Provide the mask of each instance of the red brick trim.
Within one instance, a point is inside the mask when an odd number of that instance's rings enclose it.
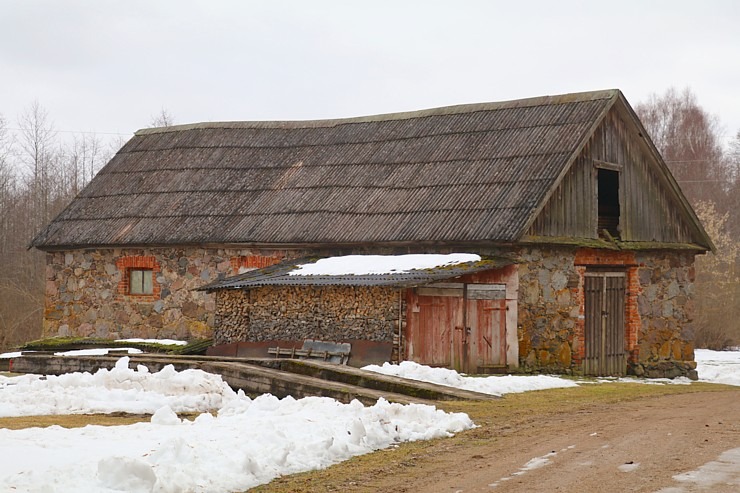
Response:
[[[253,269],[262,268],[277,264],[283,260],[283,257],[274,256],[252,255],[245,256],[231,257],[230,261],[233,273],[237,273],[242,268],[246,268]]]
[[[639,336],[641,329],[641,319],[638,306],[638,297],[641,291],[639,279],[639,267],[633,252],[601,250],[583,248],[576,252],[574,263],[579,276],[576,298],[579,304],[579,314],[575,329],[575,338],[578,342],[574,348],[574,359],[576,364],[580,364],[585,357],[584,335],[585,331],[585,307],[584,278],[587,267],[624,267],[626,272],[625,328],[625,348],[628,354],[628,360],[633,363],[638,361],[639,353]]]
[[[576,251],[574,265],[593,266],[638,266],[635,257],[634,252],[628,251],[601,250],[589,248],[583,248]]]
[[[157,274],[161,270],[154,256],[125,256],[116,260],[116,266],[121,274],[121,280],[118,285],[117,294],[119,298],[123,298],[144,301],[152,301],[160,299],[161,287],[157,281]],[[152,294],[133,295],[129,294],[130,284],[130,269],[150,269],[153,271],[152,282]]]

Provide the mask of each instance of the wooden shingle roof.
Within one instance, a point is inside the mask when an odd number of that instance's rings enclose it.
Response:
[[[467,105],[372,117],[320,121],[207,123],[140,130],[97,175],[78,197],[33,240],[32,245],[42,249],[114,246],[213,244],[253,244],[278,245],[437,242],[516,242],[553,185],[620,94],[618,89],[495,103]]]

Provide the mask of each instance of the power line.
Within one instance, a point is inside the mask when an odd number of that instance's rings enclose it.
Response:
[[[117,132],[93,131],[69,130],[58,130],[54,129],[53,132],[65,133],[80,134],[103,135],[108,135],[129,136],[134,134],[132,133],[121,133]],[[10,130],[21,131],[31,131],[32,129],[27,128],[13,127],[4,127]]]
[[[670,163],[693,163],[712,162],[716,162],[715,160],[707,159],[698,159],[696,160],[666,160],[663,162]]]

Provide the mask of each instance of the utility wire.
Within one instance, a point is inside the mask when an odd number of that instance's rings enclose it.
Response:
[[[64,130],[59,130],[53,129],[52,132],[64,133],[81,134],[104,135],[108,135],[129,136],[134,134],[132,133],[107,132],[101,131],[86,131]],[[21,131],[31,131],[32,129],[27,128],[11,127],[4,127],[10,130]]]

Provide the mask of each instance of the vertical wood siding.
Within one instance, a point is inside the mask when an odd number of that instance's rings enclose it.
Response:
[[[598,127],[533,224],[528,234],[538,236],[556,236],[594,239],[598,237],[597,226],[597,178],[594,162],[600,161],[623,166],[620,172],[620,238],[625,241],[644,241],[686,243],[701,243],[701,239],[695,238],[677,202],[664,178],[660,176],[659,166],[648,152],[636,128],[620,115],[619,111],[615,106],[607,115],[602,124]]]
[[[625,332],[625,273],[586,274],[585,281],[585,357],[583,363],[583,370],[586,375],[609,376],[617,376],[624,375],[626,371]]]

